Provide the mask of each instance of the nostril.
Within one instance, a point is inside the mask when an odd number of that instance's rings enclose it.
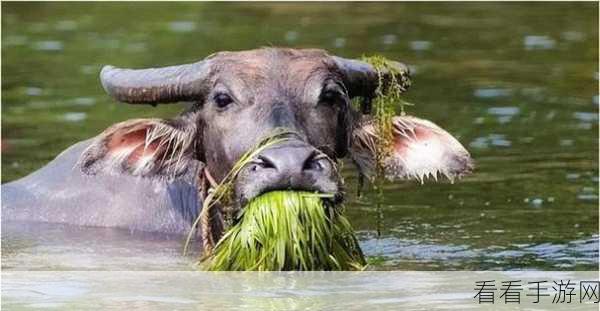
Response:
[[[307,158],[303,165],[302,171],[308,170],[321,171],[325,168],[324,167],[322,161],[325,160],[325,156],[315,151]]]

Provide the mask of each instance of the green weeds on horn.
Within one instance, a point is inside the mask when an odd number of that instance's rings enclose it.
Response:
[[[389,60],[382,56],[376,55],[377,56],[362,57],[363,61],[373,66],[378,76],[378,85],[372,103],[374,109],[373,118],[376,132],[375,151],[375,173],[371,181],[377,196],[376,202],[377,218],[377,235],[380,236],[384,216],[382,207],[383,197],[383,188],[385,181],[385,175],[384,162],[391,154],[394,140],[393,127],[393,118],[396,113],[396,106],[400,105],[400,113],[403,117],[405,114],[404,106],[414,106],[402,99],[401,96],[410,85],[410,81],[408,77],[408,72],[403,72]],[[359,189],[362,188],[362,184],[363,176],[359,177],[360,182]],[[384,76],[389,80],[384,83]]]

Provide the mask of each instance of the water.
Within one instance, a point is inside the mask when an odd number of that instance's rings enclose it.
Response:
[[[189,3],[149,4],[91,3],[81,4],[45,3],[2,3],[2,182],[13,180],[39,168],[72,143],[95,135],[114,123],[134,117],[172,117],[182,108],[172,104],[156,108],[127,106],[110,100],[103,92],[98,80],[99,69],[106,64],[130,67],[162,66],[195,61],[216,51],[250,49],[266,45],[323,48],[341,56],[354,57],[378,53],[409,64],[415,71],[413,88],[406,94],[410,113],[434,121],[457,137],[470,151],[476,163],[475,173],[455,184],[409,182],[386,185],[382,237],[376,237],[377,217],[372,193],[356,198],[356,173],[349,163],[343,167],[348,189],[347,212],[374,269],[397,270],[589,270],[598,268],[598,16],[596,3],[499,4],[495,3],[428,4],[424,3],[363,4]],[[181,257],[182,238],[103,228],[77,228],[61,225],[35,225],[11,224],[2,228],[2,269],[7,270],[194,270],[195,257]]]
[[[592,280],[597,277],[597,272],[474,272],[322,272],[247,272],[243,273],[223,272],[218,273],[181,271],[96,271],[92,272],[80,271],[20,271],[3,273],[2,309],[19,310],[35,310],[46,308],[65,310],[172,310],[396,310],[400,308],[414,310],[490,310],[552,310],[598,310],[598,305],[588,298],[581,300],[577,289],[582,280]],[[494,305],[489,303],[479,304],[476,298],[475,281],[494,280],[497,287],[503,286],[501,281],[517,281],[522,291],[518,302],[506,303],[504,298],[496,296]],[[544,280],[570,282],[570,287],[575,286],[574,296],[565,297],[565,303],[552,303],[555,294],[551,291],[536,303],[535,290],[528,282],[539,282]],[[556,286],[551,281],[540,286]]]

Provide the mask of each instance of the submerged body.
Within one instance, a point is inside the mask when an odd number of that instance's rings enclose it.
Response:
[[[198,173],[203,165],[199,162],[191,163],[185,174],[173,180],[148,178],[126,175],[117,176],[108,172],[100,172],[94,175],[88,175],[82,172],[78,162],[83,151],[91,144],[92,140],[85,140],[74,145],[64,151],[43,168],[23,178],[2,185],[1,197],[2,201],[2,221],[17,221],[63,223],[86,226],[119,227],[135,231],[163,232],[181,234],[189,232],[193,220],[197,217],[199,204],[197,180]]]

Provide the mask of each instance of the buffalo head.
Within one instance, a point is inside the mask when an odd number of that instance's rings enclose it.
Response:
[[[147,177],[173,177],[185,172],[190,161],[202,161],[216,181],[221,180],[244,153],[276,130],[282,129],[290,133],[288,139],[263,151],[244,167],[236,181],[235,198],[239,204],[265,192],[278,189],[291,189],[340,193],[341,180],[337,173],[337,160],[349,155],[366,175],[372,171],[374,158],[372,142],[376,134],[367,114],[352,107],[351,98],[360,97],[368,104],[380,82],[386,83],[391,74],[384,72],[382,80],[369,63],[332,56],[321,50],[305,50],[265,48],[250,51],[216,53],[197,63],[153,69],[123,69],[107,66],[101,71],[101,82],[108,94],[121,102],[152,105],[184,101],[193,103],[190,108],[172,120],[152,119],[135,119],[116,124],[104,131],[83,154],[81,164],[85,172],[104,170]],[[452,178],[470,170],[470,155],[454,138],[431,122],[411,117],[394,117],[394,151],[385,162],[389,178],[422,178],[426,175],[442,173]],[[408,86],[408,77],[403,75],[395,78]],[[404,64],[394,63],[401,72],[408,72]]]

